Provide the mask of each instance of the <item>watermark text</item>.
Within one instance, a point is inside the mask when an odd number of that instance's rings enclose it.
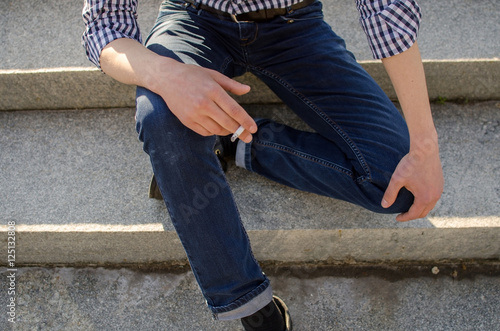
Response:
[[[8,297],[6,305],[7,311],[7,320],[11,323],[16,323],[16,271],[17,273],[16,264],[16,228],[15,221],[8,221],[7,244],[7,270],[6,274],[7,280],[7,291]]]

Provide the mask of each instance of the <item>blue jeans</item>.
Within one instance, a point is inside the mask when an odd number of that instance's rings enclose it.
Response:
[[[351,202],[375,212],[394,213],[406,211],[413,202],[413,195],[403,188],[394,206],[385,210],[379,204],[396,165],[409,149],[409,137],[406,124],[398,111],[380,88],[345,48],[345,43],[324,21],[320,2],[263,23],[236,22],[184,4],[181,0],[170,0],[163,3],[157,21],[146,42],[148,48],[161,55],[216,70],[232,78],[249,71],[266,83],[315,132],[305,132],[265,119],[257,119],[259,128],[250,144],[238,143],[237,164],[273,180],[295,188]],[[215,138],[201,136],[184,126],[170,111],[162,98],[148,90],[139,87],[137,91],[137,129],[145,151],[149,154],[154,172],[172,221],[184,247],[194,274],[211,310],[217,319],[236,319],[253,313],[271,301],[272,293],[270,282],[262,272],[252,253],[249,241],[223,171],[213,150]]]

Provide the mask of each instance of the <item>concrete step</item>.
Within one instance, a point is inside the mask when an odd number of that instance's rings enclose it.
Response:
[[[83,25],[81,13],[82,2],[76,0],[59,2],[55,1],[34,2],[26,0],[5,0],[0,5],[0,11],[5,14],[0,16],[0,87],[0,109],[54,109],[128,107],[134,107],[134,88],[117,83],[103,75],[86,60],[80,41]],[[437,1],[419,0],[424,16],[419,41],[427,72],[430,97],[434,99],[462,99],[477,100],[500,99],[500,47],[497,3],[490,0],[467,2],[456,0]],[[358,14],[352,0],[324,0],[325,18],[338,34],[344,38],[350,50],[387,92],[392,99],[396,97],[380,62],[372,61],[366,38],[358,22]],[[254,92],[237,100],[243,103],[260,103],[279,102],[277,97],[251,75],[245,75],[240,79],[253,86]],[[141,0],[139,7],[139,21],[143,34],[147,34],[156,17],[159,0]]]
[[[0,202],[0,230],[5,233],[9,221],[16,226],[16,263],[20,265],[129,265],[144,264],[187,265],[185,255],[169,220],[163,201],[148,199],[147,188],[152,174],[148,159],[136,137],[134,129],[134,110],[130,108],[115,109],[0,112]],[[424,219],[403,223],[396,222],[393,215],[377,215],[350,204],[290,189],[233,166],[229,169],[227,176],[251,239],[256,257],[263,263],[291,264],[312,262],[322,264],[353,263],[381,263],[475,260],[498,260],[500,256],[500,186],[497,180],[500,161],[499,102],[492,101],[466,104],[443,103],[433,105],[435,120],[440,137],[441,151],[446,183],[444,194],[435,209]],[[290,125],[300,126],[290,110],[282,105],[246,105],[247,110],[254,115],[270,114]],[[6,247],[7,235],[1,235],[0,243]]]
[[[499,270],[482,272],[476,265],[445,266],[438,264],[439,273],[435,275],[431,271],[434,265],[417,268],[360,269],[347,267],[337,268],[296,268],[266,269],[275,293],[285,300],[291,312],[295,331],[367,330],[373,331],[430,330],[490,331],[499,329],[500,319],[498,312],[498,294],[500,290]],[[160,330],[177,331],[243,331],[239,321],[213,321],[191,272],[166,272],[162,270],[145,270],[86,268],[21,268],[16,273],[16,295],[10,296],[6,290],[0,291],[0,302],[7,303],[12,296],[16,299],[16,322],[11,328],[5,315],[0,330],[29,331],[33,330],[112,331]],[[6,276],[0,278],[0,288],[5,289],[11,285]],[[0,273],[7,275],[4,268],[0,268]]]

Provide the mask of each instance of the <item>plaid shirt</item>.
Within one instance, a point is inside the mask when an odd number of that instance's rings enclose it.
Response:
[[[379,59],[389,57],[401,53],[409,48],[416,40],[420,24],[421,12],[415,0],[356,0],[356,5],[360,15],[360,22],[366,34],[374,58]],[[86,0],[82,13],[86,28],[82,38],[82,43],[85,49],[89,60],[99,67],[99,59],[102,49],[113,40],[121,38],[129,38],[142,42],[141,34],[137,22],[137,0]],[[201,0],[201,3],[231,14],[239,14],[264,9],[288,7],[302,0]]]

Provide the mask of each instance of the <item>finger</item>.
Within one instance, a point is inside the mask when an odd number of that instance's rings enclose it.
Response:
[[[438,198],[433,198],[426,195],[422,195],[414,194],[415,198],[413,205],[410,207],[409,211],[400,215],[395,218],[399,221],[406,221],[419,218],[423,218],[427,216],[430,212],[437,204]]]
[[[224,136],[229,134],[232,132],[219,124],[220,123],[212,118],[211,113],[217,112],[219,113],[223,113],[213,102],[208,104],[207,105],[203,112],[192,118],[188,117],[181,120],[181,121],[185,126],[190,128],[197,133],[203,136],[217,135]]]
[[[416,197],[415,198],[414,202],[408,211],[397,216],[396,220],[400,222],[404,222],[416,219],[425,217],[432,209],[434,206],[434,204],[429,204],[423,201],[426,201],[421,199],[420,199]]]
[[[234,142],[238,137],[239,136],[243,133],[244,130],[243,126],[239,126],[238,128],[231,137],[231,141]]]
[[[195,132],[203,136],[214,135],[214,134],[221,135],[226,135],[232,132],[226,129],[213,120],[209,113],[217,113],[215,112],[224,113],[211,101],[204,104],[203,107],[199,107],[203,112],[192,112],[192,114],[180,113],[178,117],[182,124],[189,128]],[[187,116],[189,115],[195,115],[193,116]],[[238,125],[235,122],[234,125]]]
[[[202,136],[209,136],[213,135],[211,132],[206,129],[201,125],[197,123],[190,123],[192,124],[188,127],[196,133]]]
[[[213,134],[223,136],[236,132],[240,128],[240,124],[226,113],[223,109],[213,101],[204,102],[200,108],[203,110],[202,114],[195,121],[200,125]],[[243,128],[243,133],[240,133],[239,138],[244,141],[248,143],[252,140],[252,136],[248,131]],[[224,90],[220,89],[221,93],[227,94]],[[229,97],[231,100],[233,99]]]
[[[203,117],[200,118],[200,124],[204,122],[207,118],[211,119],[209,123],[206,124],[211,127],[205,126],[208,130],[212,130],[212,133],[217,135],[224,136],[233,133],[238,129],[240,125],[214,102],[210,102],[205,108],[203,112]]]
[[[403,186],[403,183],[401,182],[393,175],[386,190],[382,199],[382,200],[381,204],[383,208],[387,208],[391,206],[395,201],[397,197],[399,192]]]
[[[250,132],[244,131],[238,138],[246,143],[250,143],[252,140],[253,139],[252,134],[248,133]]]
[[[244,130],[242,126],[240,126],[234,133],[231,137],[231,141],[233,142],[237,140],[235,139],[239,139],[245,142],[246,143],[248,143],[252,141],[252,136],[249,132]]]
[[[202,127],[208,132],[209,132],[209,135],[214,135],[225,136],[231,133],[232,132],[228,130],[221,126],[219,122],[216,121],[210,117],[202,117],[204,118],[200,118],[200,122],[197,123]]]
[[[214,100],[219,107],[231,118],[237,123],[237,124],[233,131],[234,133],[238,128],[240,124],[244,129],[250,133],[255,133],[257,130],[257,126],[255,122],[249,114],[233,99],[225,93],[220,95]]]
[[[240,96],[245,94],[249,92],[251,88],[247,84],[243,84],[224,75],[216,71],[213,71],[213,77],[216,82],[225,90],[232,93]]]
[[[251,133],[255,133],[257,130],[257,126],[255,122],[249,114],[232,98],[223,90],[221,90],[215,95],[213,97],[214,102],[230,117],[235,120],[238,124],[232,132],[236,131],[239,125],[242,125],[247,132]],[[232,80],[224,76],[224,79],[217,81],[223,89],[227,89],[228,85],[223,85],[229,80],[242,86],[248,87],[239,91],[244,93],[243,94],[249,91],[249,87]],[[221,81],[225,81],[222,83],[221,85]]]
[[[423,218],[427,216],[435,206],[437,202],[433,203],[429,203],[425,204],[425,205],[419,216],[415,217],[418,218]]]

